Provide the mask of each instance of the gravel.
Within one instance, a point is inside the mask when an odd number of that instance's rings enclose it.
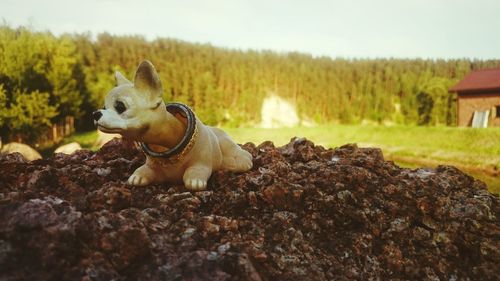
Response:
[[[490,194],[483,183],[450,166],[440,166],[435,169],[406,169],[384,160],[381,150],[376,148],[359,148],[353,143],[334,149],[325,149],[305,139],[295,139],[278,149],[269,141],[256,146],[250,142],[242,146],[254,156],[254,169],[242,174],[220,171],[213,173],[207,191],[189,192],[182,187],[164,183],[145,187],[132,187],[125,183],[128,176],[144,162],[144,156],[132,143],[115,138],[96,153],[83,150],[70,155],[57,154],[51,158],[27,162],[18,154],[0,156],[0,280],[450,280],[497,280],[500,275],[500,208],[498,196]]]

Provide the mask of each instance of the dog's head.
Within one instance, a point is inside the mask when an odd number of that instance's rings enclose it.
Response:
[[[149,125],[156,117],[159,113],[159,108],[164,108],[164,104],[162,98],[162,86],[158,75],[152,63],[148,61],[143,61],[139,66],[135,75],[134,82],[129,81],[117,70],[115,75],[117,86],[110,91],[105,99],[105,108],[93,112],[94,123],[100,131],[107,133],[117,133],[127,138],[134,140],[140,140],[142,136],[149,130]]]

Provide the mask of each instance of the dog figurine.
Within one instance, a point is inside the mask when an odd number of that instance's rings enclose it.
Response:
[[[137,186],[143,186],[155,183],[168,182],[183,182],[186,188],[193,191],[204,190],[207,186],[207,182],[213,171],[221,169],[238,172],[249,171],[252,167],[252,155],[238,146],[225,132],[217,128],[204,125],[186,105],[178,103],[165,104],[162,98],[162,84],[152,62],[144,61],[138,66],[133,83],[125,78],[118,70],[115,74],[117,86],[110,91],[105,99],[105,108],[93,112],[94,123],[100,131],[107,133],[117,133],[128,139],[138,142],[146,156],[146,163],[137,169],[128,179],[129,184]]]

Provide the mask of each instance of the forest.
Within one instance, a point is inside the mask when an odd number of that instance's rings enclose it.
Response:
[[[443,59],[356,59],[317,57],[302,53],[227,49],[206,44],[191,43],[169,38],[146,39],[140,36],[118,36],[105,33],[95,35],[89,34],[65,34],[57,37],[49,32],[36,31],[25,27],[14,28],[7,25],[0,25],[0,121],[1,137],[8,140],[10,135],[21,134],[33,142],[50,125],[68,116],[74,116],[78,131],[93,129],[91,112],[102,107],[104,97],[114,85],[114,71],[119,70],[131,80],[139,62],[147,58],[155,64],[163,83],[165,101],[183,102],[192,107],[200,118],[207,124],[232,127],[257,125],[260,121],[261,108],[264,98],[271,95],[279,96],[295,105],[300,117],[318,124],[332,123],[353,124],[365,122],[384,124],[440,125],[454,126],[456,121],[456,97],[447,90],[471,70],[495,67],[500,67],[500,60]]]

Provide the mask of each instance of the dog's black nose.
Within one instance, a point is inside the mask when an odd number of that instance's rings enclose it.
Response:
[[[102,117],[102,112],[100,111],[94,111],[92,115],[93,115],[94,120],[97,121]]]

